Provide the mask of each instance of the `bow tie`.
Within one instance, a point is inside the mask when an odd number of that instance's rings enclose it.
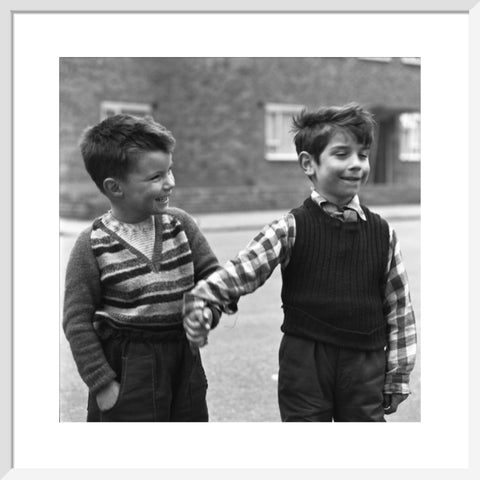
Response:
[[[329,215],[342,221],[343,222],[357,222],[358,218],[357,212],[353,209],[348,207],[339,207],[332,203],[327,202],[323,204],[323,208],[325,212]]]

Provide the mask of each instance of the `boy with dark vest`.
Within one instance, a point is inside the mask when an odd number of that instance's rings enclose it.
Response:
[[[193,219],[184,211],[169,207],[169,199],[174,187],[172,154],[176,141],[169,131],[149,117],[139,118],[127,115],[115,115],[85,130],[80,146],[86,169],[97,186],[109,201],[111,208],[79,236],[70,255],[66,276],[63,326],[81,377],[89,389],[87,421],[208,421],[206,398],[207,383],[198,350],[189,346],[182,324],[183,294],[218,267],[217,260]],[[215,310],[208,315],[216,322],[221,312]]]
[[[202,347],[210,330],[209,312],[202,310],[208,305],[217,305],[227,313],[234,313],[239,297],[255,290],[267,280],[277,265],[281,265],[283,282],[282,295],[284,318],[281,328],[284,333],[279,352],[278,399],[282,421],[385,421],[384,415],[395,412],[399,403],[405,400],[410,392],[409,379],[416,357],[416,330],[406,274],[396,236],[385,220],[360,203],[357,194],[369,175],[369,148],[373,142],[374,121],[370,113],[355,103],[344,106],[324,108],[312,113],[304,111],[293,120],[294,139],[300,165],[313,184],[311,196],[299,207],[264,228],[235,259],[200,283],[184,297],[184,324],[189,341]]]

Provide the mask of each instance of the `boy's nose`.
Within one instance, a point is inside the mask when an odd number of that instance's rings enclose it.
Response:
[[[356,169],[360,169],[361,167],[361,162],[359,156],[356,154],[352,154],[351,158],[350,159],[350,168]]]
[[[166,190],[170,190],[174,188],[175,186],[175,180],[173,175],[172,174],[168,176],[167,177],[163,185],[164,189]]]

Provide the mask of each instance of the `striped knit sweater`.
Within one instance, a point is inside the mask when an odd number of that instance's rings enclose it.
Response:
[[[212,273],[218,266],[217,259],[192,218],[185,212],[179,209],[170,208],[165,213],[155,217],[155,240],[153,256],[150,260],[107,227],[102,217],[95,220],[92,226],[81,234],[74,245],[67,268],[66,278],[63,326],[81,377],[93,393],[111,381],[116,376],[106,360],[96,330],[98,323],[104,320],[114,327],[146,330],[165,331],[182,330],[182,316],[183,294],[192,289],[196,282]]]

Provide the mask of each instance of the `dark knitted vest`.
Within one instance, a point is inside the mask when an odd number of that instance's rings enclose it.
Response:
[[[367,221],[343,222],[330,216],[309,197],[300,208],[292,210],[296,223],[296,237],[290,261],[283,273],[282,299],[284,312],[283,332],[329,343],[337,346],[367,350],[382,348],[386,343],[386,325],[383,313],[383,291],[389,244],[389,226],[381,217],[362,205]]]

